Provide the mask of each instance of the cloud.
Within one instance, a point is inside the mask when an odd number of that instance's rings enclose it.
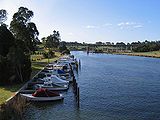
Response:
[[[110,23],[106,23],[104,24],[97,26],[99,25],[89,25],[85,26],[85,28],[90,29],[92,29],[99,28],[112,26],[112,24]]]
[[[119,26],[129,26],[137,24],[134,22],[122,22],[117,24]]]
[[[71,32],[67,34],[70,36],[72,36],[74,34]]]
[[[132,27],[136,28],[142,28],[144,26],[142,25],[137,25]]]
[[[117,26],[121,28],[119,29],[124,29],[127,28],[125,29],[136,28],[142,28],[144,26],[142,24],[134,22],[120,22],[122,23],[118,23]]]
[[[107,23],[102,26],[109,27],[107,26],[112,26],[112,24],[111,23]]]
[[[98,28],[98,26],[91,25],[87,25],[86,27],[87,29],[91,29]]]

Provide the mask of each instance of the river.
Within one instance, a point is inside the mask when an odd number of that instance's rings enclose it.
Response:
[[[40,103],[33,103],[28,106],[24,115],[24,119],[29,120],[160,120],[160,59],[154,58],[141,57],[133,56],[117,55],[103,54],[90,54],[88,55],[84,52],[74,51],[71,53],[81,60],[81,69],[75,75],[80,88],[80,109],[77,108],[72,88],[72,85],[68,91],[63,93],[65,97],[63,101],[58,102]]]

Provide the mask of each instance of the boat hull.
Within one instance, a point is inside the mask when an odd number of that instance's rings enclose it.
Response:
[[[39,102],[48,101],[52,101],[63,100],[64,98],[60,93],[60,96],[50,97],[35,97],[31,95],[33,94],[19,94],[23,97],[24,97],[29,101],[41,101]]]

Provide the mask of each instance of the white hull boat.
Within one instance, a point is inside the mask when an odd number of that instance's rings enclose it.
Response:
[[[45,84],[36,84],[35,87],[39,89],[40,88],[49,89],[47,90],[61,91],[67,90],[69,87],[68,85],[58,84],[60,83],[54,83],[51,81],[47,81],[45,82],[43,83]]]
[[[53,101],[65,99],[64,98],[61,93],[60,96],[48,97],[35,97],[31,95],[33,94],[19,94],[22,96],[26,98],[27,100],[32,101]]]
[[[59,100],[63,99],[63,98],[62,94],[57,93],[49,90],[48,89],[41,88],[37,89],[33,94],[19,94],[24,97],[28,100],[33,101],[52,101]]]

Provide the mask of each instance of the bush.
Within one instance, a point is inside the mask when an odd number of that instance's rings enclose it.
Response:
[[[59,52],[61,52],[63,54],[70,54],[69,48],[68,50],[67,47],[64,45],[60,45],[59,48]]]
[[[9,79],[8,81],[10,75],[9,64],[6,58],[7,57],[0,56],[0,85],[7,84],[9,83]]]
[[[43,55],[44,58],[51,58],[55,57],[55,52],[54,52],[50,50],[49,52],[44,52]]]

